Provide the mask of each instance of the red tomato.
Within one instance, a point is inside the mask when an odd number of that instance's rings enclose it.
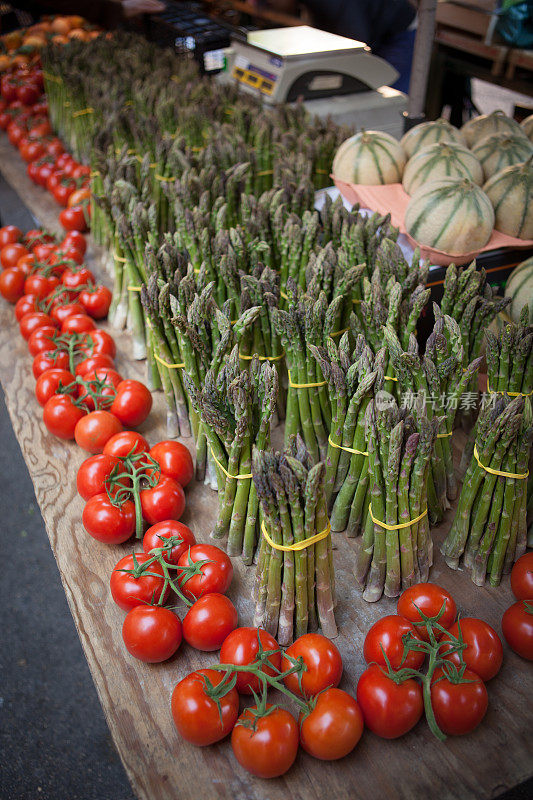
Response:
[[[495,630],[483,620],[474,618],[465,618],[458,620],[449,630],[450,635],[459,638],[459,625],[463,641],[468,645],[462,652],[463,659],[469,669],[474,672],[485,682],[494,677],[500,670],[503,660],[503,649],[501,641]],[[445,656],[446,650],[445,642],[450,638],[444,633],[442,640],[441,655],[446,657],[447,660],[452,661],[459,669],[461,662],[458,652]]]
[[[533,601],[522,600],[515,603],[506,610],[502,619],[502,631],[507,642],[513,651],[523,658],[533,661]]]
[[[231,689],[216,702],[208,693],[211,687],[216,688],[223,679],[223,673],[210,669],[201,669],[188,675],[175,686],[171,700],[171,709],[174,723],[180,735],[187,741],[197,746],[210,745],[225,738],[233,728],[239,713],[239,697],[235,688]]]
[[[106,492],[91,496],[83,509],[82,521],[86,530],[94,539],[107,544],[119,544],[128,540],[135,533],[135,506],[131,500],[127,500],[119,507],[115,506],[110,500]]]
[[[83,380],[90,385],[84,393],[84,401],[90,410],[94,410],[94,400],[90,395],[89,388],[98,389],[99,393],[104,397],[114,398],[116,395],[116,387],[122,381],[122,377],[113,369],[109,368],[98,368],[95,370],[87,373],[83,376]]]
[[[51,244],[37,244],[31,249],[37,261],[42,262],[46,262],[52,255],[56,249],[55,245]]]
[[[63,179],[52,188],[52,194],[56,202],[61,206],[66,207],[68,203],[69,197],[73,194],[76,189],[75,181],[62,178]]]
[[[149,663],[159,663],[168,659],[176,652],[182,642],[182,624],[178,617],[168,609],[160,606],[148,605],[139,605],[129,611],[124,621],[122,629],[123,640],[129,653],[139,660]]]
[[[46,326],[57,328],[57,325],[51,317],[43,312],[35,311],[37,312],[30,312],[22,317],[19,323],[20,332],[24,339],[28,340],[32,333],[39,328]]]
[[[116,346],[112,337],[105,331],[99,329],[95,329],[86,335],[80,348],[87,356],[91,356],[99,354],[105,354],[110,356],[111,358],[115,358],[116,354]]]
[[[137,577],[129,572],[122,570],[132,570],[136,568],[133,555],[129,555],[120,559],[111,575],[110,586],[112,596],[116,604],[124,610],[128,611],[137,606],[160,602],[165,583],[163,570],[159,562],[153,562],[147,569],[147,574],[141,574]],[[152,557],[142,552],[134,554],[137,565],[142,565]],[[168,588],[164,595],[164,600],[168,595]]]
[[[21,230],[17,227],[13,225],[8,225],[0,228],[0,249],[2,249],[7,245],[17,243],[21,241],[23,234]]]
[[[94,274],[88,268],[84,267],[75,270],[69,267],[65,271],[63,274],[62,279],[63,284],[69,288],[77,288],[89,284],[94,284],[95,282]]]
[[[23,271],[15,267],[4,269],[0,274],[0,293],[4,299],[10,303],[15,304],[25,294],[24,287],[26,278]]]
[[[408,588],[400,595],[397,605],[397,613],[412,622],[415,627],[420,638],[428,641],[429,637],[426,626],[421,620],[418,609],[427,616],[434,617],[438,615],[444,604],[446,609],[438,621],[441,626],[447,629],[453,624],[457,615],[457,610],[455,602],[449,592],[434,583],[419,583]],[[435,635],[437,640],[443,635],[436,631]]]
[[[86,358],[77,365],[74,372],[82,377],[98,369],[102,368],[106,369],[114,369],[115,366],[113,358],[104,354],[100,354]]]
[[[68,371],[69,363],[69,358],[67,352],[55,351],[47,351],[39,352],[35,357],[33,361],[32,369],[35,379],[37,379],[45,372],[49,370],[56,369],[64,370]]]
[[[317,696],[316,701],[309,714],[300,716],[300,742],[305,751],[314,757],[323,760],[334,760],[342,758],[354,749],[362,735],[364,727],[363,715],[355,699],[344,691],[337,688],[327,689]]]
[[[0,263],[3,268],[15,267],[19,259],[23,256],[28,254],[28,251],[22,244],[14,242],[16,243],[5,244],[0,250]]]
[[[30,275],[37,262],[33,253],[23,256],[18,260],[17,264],[17,268],[21,270],[26,276]]]
[[[37,162],[36,183],[46,189],[47,182],[54,170],[53,166],[48,160],[41,159],[41,161]]]
[[[425,653],[412,650],[408,652],[405,661],[402,661],[404,649],[403,637],[410,634],[419,640],[413,625],[405,618],[395,615],[389,615],[377,621],[369,630],[365,639],[363,653],[365,661],[369,664],[376,663],[386,667],[386,662],[383,654],[383,650],[390,662],[392,669],[396,670],[401,667],[415,669],[419,669],[425,658]]]
[[[93,454],[101,453],[107,441],[114,435],[122,430],[122,426],[120,422],[114,415],[107,411],[103,410],[97,410],[85,415],[76,426],[75,435],[75,440],[80,447]]]
[[[72,397],[70,395],[56,394],[49,399],[43,409],[43,420],[48,430],[59,438],[70,440],[74,438],[74,432],[77,422],[84,416],[85,412],[74,404]]]
[[[342,675],[343,668],[341,656],[336,646],[326,637],[317,633],[308,633],[298,638],[286,651],[282,660],[282,672],[290,669],[293,664],[288,657],[293,659],[302,658],[307,668],[302,674],[301,683],[304,696],[314,696],[324,689],[338,686]],[[296,694],[301,695],[297,674],[291,674],[284,679],[285,685]]]
[[[79,251],[81,255],[85,254],[87,247],[86,239],[83,234],[78,231],[74,230],[67,233],[63,239],[60,245],[62,249],[73,247]]]
[[[112,299],[112,292],[106,287],[102,285],[80,292],[79,298],[87,313],[94,319],[104,319],[108,314]]]
[[[57,348],[53,338],[57,333],[57,329],[51,325],[44,325],[44,326],[36,329],[30,336],[28,340],[28,349],[31,355],[35,356],[43,352],[55,351]]]
[[[117,457],[105,454],[97,454],[86,459],[78,469],[76,483],[78,492],[84,500],[88,500],[95,495],[105,493],[106,489],[106,481],[114,469],[121,463]]]
[[[50,313],[50,315],[60,326],[70,316],[84,314],[85,310],[81,304],[76,302],[68,303],[62,305],[58,305],[53,308]]]
[[[29,82],[25,82],[17,87],[17,96],[19,100],[27,106],[32,105],[36,102],[40,95],[40,90],[38,86]]]
[[[21,143],[20,150],[21,155],[24,161],[28,163],[33,162],[41,158],[45,153],[45,147],[38,141],[29,139],[23,143]]]
[[[7,128],[9,141],[12,145],[17,146],[20,142],[25,136],[27,132],[25,125],[20,124],[19,119],[10,123]]]
[[[267,631],[253,627],[241,627],[232,631],[223,642],[220,653],[220,663],[241,666],[251,664],[256,661],[259,650],[259,640],[264,651],[273,651],[268,660],[273,668],[264,667],[263,672],[271,677],[279,673],[281,662],[281,653],[278,643]],[[236,690],[242,694],[250,694],[260,691],[262,682],[257,676],[249,672],[237,672]]]
[[[188,611],[183,621],[183,635],[188,644],[201,651],[212,651],[219,650],[227,636],[238,626],[238,615],[234,605],[225,595],[218,593],[209,593],[198,599]]]
[[[49,399],[56,394],[63,394],[60,390],[65,388],[74,381],[73,375],[67,370],[59,368],[52,368],[41,374],[36,381],[35,392],[37,400],[41,406],[45,406]],[[76,397],[78,392],[74,392],[71,396]]]
[[[466,669],[463,674],[464,683],[452,683],[446,676],[442,669],[438,668],[433,675],[431,689],[431,702],[438,727],[447,735],[461,735],[469,733],[477,727],[484,717],[488,707],[488,695],[484,682],[473,672]]]
[[[61,324],[61,333],[85,333],[95,329],[95,322],[87,315],[83,313],[74,315],[68,318]]]
[[[75,231],[85,232],[88,227],[86,219],[86,214],[88,214],[83,206],[72,206],[61,211],[59,218],[60,223],[65,230],[70,231]]]
[[[147,440],[139,433],[132,431],[122,431],[112,436],[106,443],[103,452],[107,455],[111,455],[117,457],[124,457],[134,453],[136,454],[148,451],[149,447]]]
[[[153,488],[147,487],[141,491],[140,495],[143,517],[150,525],[169,519],[179,519],[183,513],[185,506],[185,497],[182,487],[175,481],[167,476],[161,475],[158,482]]]
[[[143,548],[144,552],[148,553],[157,548],[165,547],[168,539],[178,536],[182,543],[176,543],[169,552],[166,552],[163,556],[165,562],[171,564],[177,564],[181,555],[187,551],[190,546],[196,544],[196,540],[192,531],[184,524],[176,520],[165,520],[154,525],[149,528],[144,535],[143,540]]]
[[[46,143],[46,153],[56,158],[64,153],[64,148],[61,142],[58,138],[54,138]]]
[[[275,778],[287,772],[294,762],[298,751],[299,739],[298,724],[292,715],[283,708],[276,707],[265,716],[257,718],[252,712],[258,706],[252,706],[242,713],[236,723],[231,736],[232,749],[238,762],[252,774],[262,778]],[[273,706],[267,705],[268,710]]]
[[[38,298],[33,295],[23,295],[17,302],[15,305],[15,314],[17,321],[21,322],[20,321],[25,314],[32,312],[37,310],[37,306]]]
[[[378,665],[371,665],[360,676],[357,687],[357,701],[363,714],[365,725],[374,733],[382,738],[391,739],[400,737],[413,728],[421,718],[424,706],[421,686],[414,679],[409,679],[399,684],[387,676]]]
[[[117,387],[117,394],[110,408],[110,410],[124,425],[134,427],[141,424],[147,418],[152,406],[152,397],[151,393],[143,383],[135,380],[123,380]],[[177,516],[181,516],[182,510]]]
[[[194,466],[191,454],[187,447],[179,442],[175,441],[166,440],[158,443],[150,450],[150,455],[160,466],[162,473],[174,479],[183,487],[187,486],[192,479],[194,474]]]
[[[25,294],[31,294],[41,299],[46,298],[59,284],[58,278],[52,275],[46,276],[42,274],[36,273],[25,278],[24,289]]]
[[[32,252],[33,248],[39,244],[53,244],[55,241],[53,234],[41,229],[31,229],[24,234],[23,243]]]
[[[533,551],[529,551],[519,558],[514,565],[511,572],[511,588],[513,593],[518,600],[528,600],[533,599]]]
[[[200,573],[187,579],[180,579],[180,570],[177,571],[179,582],[184,595],[190,599],[195,600],[208,593],[214,592],[225,593],[230,586],[233,575],[233,569],[230,558],[219,548],[213,545],[205,544],[195,544],[180,556],[178,566],[183,567],[199,561],[208,561],[200,569]],[[146,492],[141,492],[141,504],[143,495]]]

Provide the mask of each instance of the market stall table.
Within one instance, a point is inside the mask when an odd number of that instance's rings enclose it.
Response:
[[[531,743],[533,676],[531,665],[506,648],[502,671],[489,685],[489,710],[481,726],[469,736],[449,739],[443,744],[434,739],[423,721],[408,735],[397,741],[385,741],[367,731],[353,753],[339,762],[319,762],[301,751],[294,766],[283,778],[267,782],[255,779],[238,766],[227,741],[201,750],[181,740],[172,723],[169,704],[172,687],[190,671],[216,662],[216,654],[203,654],[183,644],[171,661],[151,666],[132,659],[125,650],[120,633],[124,615],[109,596],[109,576],[119,558],[131,551],[131,544],[108,547],[88,537],[81,524],[82,501],[76,492],[74,475],[85,454],[73,443],[63,443],[46,432],[35,396],[30,356],[19,334],[12,306],[0,303],[0,378],[14,429],[31,476],[70,607],[113,738],[136,794],[144,800],[216,798],[222,800],[321,800],[327,794],[329,800],[344,800],[348,796],[362,800],[408,800],[428,796],[460,800],[493,798],[533,775]],[[341,635],[336,640],[346,667],[341,686],[353,695],[363,667],[362,641],[370,625],[382,615],[394,612],[395,602],[386,598],[374,605],[365,604],[353,581],[354,543],[341,534],[334,534],[338,595],[337,619]],[[449,511],[443,524],[433,530],[436,558],[430,579],[449,588],[464,616],[481,616],[499,632],[502,613],[513,601],[507,576],[499,589],[474,587],[467,572],[448,570],[437,548],[448,530],[453,515]],[[57,230],[58,208],[50,197],[27,178],[24,167],[3,134],[0,139],[0,170],[41,224]],[[201,541],[207,541],[216,516],[217,499],[213,490],[195,482],[187,490],[187,507],[183,520]],[[228,594],[238,607],[240,624],[252,624],[251,585],[254,571],[234,558],[234,581]],[[127,377],[144,379],[144,362],[131,361],[129,335],[111,330],[117,342],[119,371]],[[164,398],[161,393],[155,394],[153,412],[140,430],[151,443],[166,438]],[[103,280],[95,246],[90,245],[88,263]],[[465,441],[462,434],[455,433],[455,445]],[[8,222],[9,209],[3,209],[2,216]]]

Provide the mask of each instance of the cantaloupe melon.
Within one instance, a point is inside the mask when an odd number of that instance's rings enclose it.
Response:
[[[533,154],[533,144],[523,135],[517,136],[504,133],[496,133],[486,137],[472,147],[472,151],[481,163],[486,180],[487,180],[505,167],[524,162]]]
[[[446,142],[438,142],[418,150],[415,154],[407,163],[403,176],[403,185],[406,192],[410,195],[425,183],[446,177],[459,178],[467,178],[479,185],[483,183],[483,171],[480,163],[474,154],[464,146],[456,143]]]
[[[408,158],[412,157],[415,152],[422,148],[438,142],[452,142],[465,145],[465,141],[460,131],[443,118],[437,120],[420,123],[405,133],[400,142]]]
[[[528,304],[529,310],[529,319],[533,320],[533,257],[531,257],[517,266],[508,278],[505,289],[505,297],[512,297],[512,303],[508,306],[507,310],[512,319],[518,323],[520,313],[524,305]]]
[[[509,117],[501,110],[497,110],[492,113],[475,117],[464,124],[461,129],[461,132],[466,141],[467,146],[471,148],[486,136],[500,132],[517,135],[525,135],[519,124],[513,119]]]
[[[508,167],[497,173],[484,185],[483,189],[491,201],[495,212],[495,229],[509,235],[526,239],[533,239],[533,155],[524,163]]]
[[[520,126],[530,141],[533,141],[533,113],[525,119],[520,123]]]
[[[479,186],[467,179],[445,178],[439,181],[430,182],[419,188],[412,196],[405,214],[405,224],[407,232],[419,243],[455,255],[476,251],[486,245],[492,233],[494,222],[494,212],[489,199]]]
[[[403,149],[398,141],[385,132],[373,131],[361,131],[341,144],[337,151],[333,162],[332,171],[336,178],[349,182],[368,185],[375,185],[393,183],[401,181],[406,159]]]

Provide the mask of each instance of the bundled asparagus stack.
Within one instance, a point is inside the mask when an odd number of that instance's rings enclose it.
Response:
[[[331,424],[331,401],[327,388],[327,383],[310,348],[327,345],[344,299],[341,295],[328,305],[325,293],[321,292],[317,300],[301,291],[290,277],[287,285],[288,310],[272,309],[275,325],[285,351],[288,374],[288,382],[285,436],[286,445],[293,434],[300,433],[314,463],[318,462],[326,452],[328,435]]]
[[[425,398],[428,418],[435,416],[442,420],[432,456],[428,487],[428,504],[431,523],[435,524],[443,518],[444,510],[450,507],[449,501],[457,497],[457,488],[452,457],[451,438],[455,418],[461,396],[478,370],[482,361],[480,356],[463,369],[464,355],[459,326],[451,317],[442,314],[438,306],[434,303],[435,326],[427,341],[424,357],[420,357],[416,336],[411,334],[406,353],[402,347],[395,331],[388,327],[383,328],[392,365],[398,378],[405,405],[413,404],[416,394],[421,393]]]
[[[488,394],[501,394],[506,393],[512,396],[518,394],[530,398],[533,394],[533,326],[529,318],[529,310],[527,304],[522,309],[518,325],[510,322],[505,324],[501,333],[498,337],[489,329],[485,330],[486,348],[486,356],[488,376]]]
[[[527,537],[526,506],[528,463],[533,432],[531,405],[522,395],[511,400],[506,394],[482,409],[478,421],[474,455],[466,474],[455,519],[441,549],[449,566],[457,570],[462,555],[466,567],[471,570],[472,580],[478,585],[483,585],[487,576],[491,586],[498,586],[503,572],[509,572],[514,562],[525,551]]]
[[[227,538],[227,553],[232,556],[241,554],[245,564],[252,564],[258,537],[259,523],[257,494],[251,479],[251,467],[252,445],[259,451],[269,448],[271,421],[276,406],[277,384],[277,374],[274,368],[267,363],[261,364],[255,356],[248,371],[240,372],[238,347],[236,346],[218,371],[213,367],[207,372],[203,386],[198,388],[186,373],[185,381],[193,406],[201,418],[207,437],[211,455],[216,466],[219,504],[219,515],[213,534],[214,538]]]
[[[358,535],[367,515],[370,499],[368,457],[365,426],[366,410],[370,402],[383,387],[386,351],[383,347],[375,357],[361,334],[357,337],[355,349],[351,351],[349,334],[345,333],[337,346],[333,340],[329,340],[326,347],[310,347],[328,384],[332,407],[332,421],[326,457],[325,489],[328,506],[331,510],[330,520],[333,532],[345,530],[350,538]]]
[[[363,590],[363,598],[371,603],[379,600],[383,592],[387,597],[395,597],[404,589],[419,581],[427,581],[432,560],[432,544],[427,513],[427,483],[431,457],[439,423],[437,419],[427,420],[421,407],[418,411],[418,431],[412,417],[393,403],[383,409],[376,399],[370,403],[367,410],[367,437],[368,445],[371,501],[365,523],[363,536],[359,539],[355,572],[356,581]]]
[[[324,489],[324,463],[313,465],[300,437],[292,437],[286,450],[281,453],[253,449],[253,479],[261,505],[263,519],[261,528],[262,534],[254,592],[256,607],[253,625],[267,629],[283,646],[320,625],[324,634],[331,638],[337,635],[334,613],[335,595],[331,535],[327,516]]]

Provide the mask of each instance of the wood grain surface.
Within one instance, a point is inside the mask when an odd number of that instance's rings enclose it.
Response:
[[[145,665],[129,656],[122,645],[121,630],[124,614],[113,602],[108,589],[110,573],[119,558],[131,551],[131,544],[105,546],[88,537],[81,524],[82,501],[75,490],[75,474],[84,456],[76,444],[63,443],[46,432],[33,390],[31,360],[17,327],[12,307],[3,301],[0,305],[0,377],[12,423],[34,485],[73,618],[113,737],[135,792],[143,800],[284,800],[376,800],[417,800],[430,797],[440,800],[482,800],[495,796],[533,775],[532,728],[533,666],[506,648],[503,669],[489,685],[490,706],[484,722],[472,735],[448,739],[443,745],[433,738],[423,720],[409,735],[395,741],[384,741],[367,731],[355,751],[340,762],[327,763],[312,759],[301,751],[293,768],[281,779],[266,781],[254,779],[237,764],[227,741],[208,748],[195,748],[180,739],[173,726],[168,703],[173,686],[191,670],[213,663],[217,656],[196,652],[184,644],[173,659],[161,665]],[[374,605],[365,604],[351,579],[354,562],[353,545],[341,534],[334,534],[335,558],[339,601],[337,616],[340,634],[336,641],[346,665],[341,687],[353,694],[364,665],[361,653],[364,636],[370,624],[384,614],[394,612],[395,602],[385,599]],[[450,523],[450,515],[434,533],[436,560],[430,578],[452,591],[463,616],[482,616],[501,634],[501,614],[513,601],[507,576],[499,589],[474,587],[467,572],[453,572],[445,566],[437,548]],[[3,134],[0,139],[0,170],[33,213],[46,226],[57,229],[58,208],[45,191],[32,185],[18,156]],[[216,494],[197,482],[187,490],[187,507],[183,520],[201,541],[207,541],[216,516]],[[249,597],[253,570],[233,559],[235,574],[229,595],[238,608],[241,625],[251,624],[252,609]],[[130,360],[130,342],[127,333],[112,331],[117,341],[119,371],[126,377],[143,378],[144,364]],[[140,430],[153,443],[166,437],[163,395],[155,394],[153,412]],[[92,269],[99,272],[94,246],[88,252]]]

